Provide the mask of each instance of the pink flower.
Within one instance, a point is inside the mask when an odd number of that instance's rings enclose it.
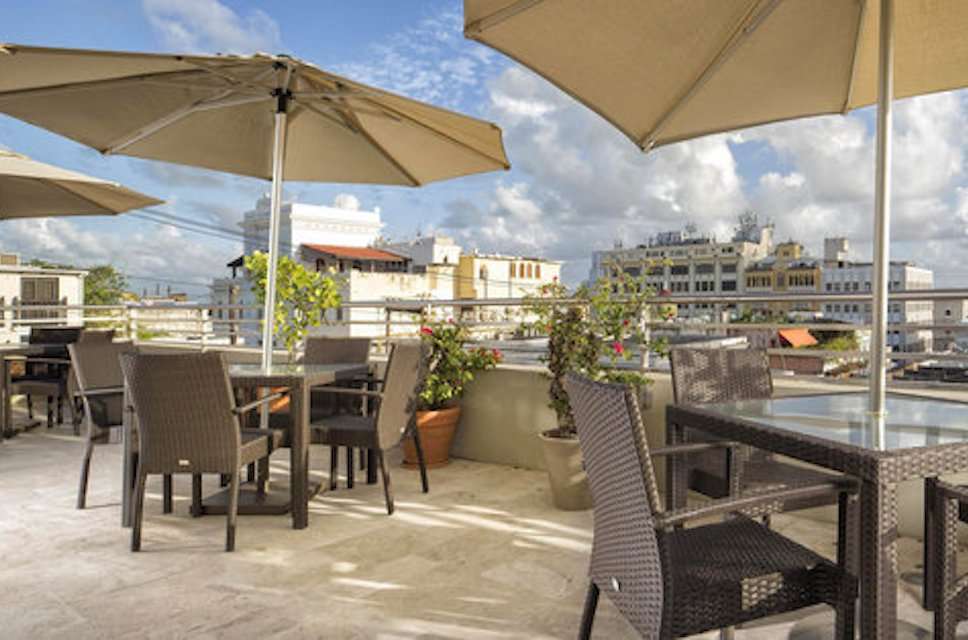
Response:
[[[624,347],[622,343],[618,341],[614,341],[612,345],[613,350],[616,354],[621,355],[624,351]]]
[[[496,349],[492,349],[492,354],[495,359],[495,360],[499,362],[503,360],[503,356],[502,352],[498,349],[494,348]]]
[[[450,318],[447,318],[447,323],[450,324],[454,324],[454,320],[452,317],[448,317]]]
[[[426,335],[433,335],[433,331],[430,327],[424,326],[423,325],[420,329],[421,334]]]
[[[553,282],[556,283],[558,282],[558,277],[556,276],[555,275],[552,279]]]

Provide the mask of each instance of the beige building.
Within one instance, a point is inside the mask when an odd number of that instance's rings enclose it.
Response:
[[[0,342],[16,342],[29,333],[29,325],[14,325],[13,321],[17,319],[30,320],[59,319],[68,324],[81,324],[83,312],[76,310],[38,310],[30,307],[58,305],[82,305],[84,301],[84,278],[88,272],[82,270],[36,267],[22,264],[18,256],[13,254],[0,254]]]
[[[802,245],[792,240],[777,245],[772,255],[748,266],[745,275],[745,292],[753,294],[819,293],[822,289],[822,269],[820,260],[807,256]],[[819,313],[821,306],[819,302],[772,302],[752,304],[751,309],[756,313],[775,318],[783,318],[796,314],[810,315]]]
[[[519,299],[538,294],[542,285],[559,281],[562,263],[545,259],[474,253],[461,255],[455,283],[456,298],[464,300]],[[481,306],[472,308],[464,307],[463,316],[485,321],[509,321],[522,319],[520,307]]]
[[[939,351],[948,351],[956,348],[963,349],[968,347],[968,300],[962,299],[958,300],[939,300],[934,302],[934,325],[946,325],[934,329],[934,350]]]
[[[658,292],[668,293],[673,300],[676,296],[739,293],[745,290],[745,277],[748,266],[769,256],[772,250],[773,225],[758,225],[755,216],[743,216],[730,242],[718,242],[708,236],[700,236],[691,230],[663,232],[650,239],[648,243],[632,248],[617,247],[608,251],[593,252],[590,279],[611,276],[609,269],[618,268],[635,277],[646,274],[648,283]],[[712,316],[713,304],[678,304],[678,315],[685,317]]]

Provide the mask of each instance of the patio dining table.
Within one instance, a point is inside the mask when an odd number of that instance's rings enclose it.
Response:
[[[898,482],[914,479],[932,480],[938,476],[968,470],[968,403],[894,393],[888,394],[885,415],[878,418],[867,412],[867,392],[812,395],[696,405],[670,405],[666,412],[668,444],[683,443],[685,429],[698,429],[715,436],[746,444],[859,478],[860,482],[860,637],[892,640],[897,635],[897,551],[898,525],[896,490]],[[688,488],[687,463],[673,458],[666,469],[672,508],[684,504]]]
[[[285,387],[289,389],[292,426],[289,436],[290,458],[290,481],[288,490],[269,490],[261,494],[252,486],[244,485],[239,500],[239,514],[268,515],[291,512],[293,529],[302,529],[308,527],[308,503],[319,489],[320,483],[309,484],[310,412],[310,393],[312,388],[365,375],[369,370],[369,365],[362,363],[316,365],[294,364],[274,364],[266,370],[259,364],[228,364],[229,375],[233,386],[250,394],[272,388]],[[122,523],[129,527],[135,474],[136,456],[131,435],[131,419],[127,416],[124,430],[124,467]],[[203,500],[201,513],[224,513],[227,496],[224,490]]]

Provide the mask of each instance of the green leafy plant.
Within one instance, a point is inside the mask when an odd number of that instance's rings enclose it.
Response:
[[[311,328],[319,326],[326,322],[325,311],[341,306],[342,301],[337,280],[333,276],[311,271],[288,256],[280,256],[277,268],[275,316],[275,335],[284,343],[291,356]],[[252,283],[252,290],[261,304],[265,304],[265,289],[268,278],[268,255],[258,251],[245,258],[244,263]]]
[[[551,433],[560,437],[573,437],[575,433],[574,421],[567,393],[562,383],[567,372],[575,371],[596,380],[629,384],[641,387],[651,382],[641,370],[622,366],[640,352],[662,352],[665,347],[662,341],[649,340],[644,321],[648,316],[649,302],[655,295],[654,289],[646,283],[645,276],[634,277],[617,268],[611,268],[611,277],[604,277],[589,285],[582,285],[573,292],[557,281],[543,285],[536,295],[527,299],[526,310],[531,318],[523,327],[526,332],[548,336],[548,349],[541,359],[548,369],[550,406],[556,413],[558,428]]]
[[[474,378],[476,373],[493,368],[503,359],[500,350],[481,347],[467,349],[466,344],[470,336],[466,325],[452,321],[428,323],[420,328],[421,340],[429,347],[428,371],[425,382],[420,394],[420,407],[425,410],[437,410],[452,404],[462,397],[466,387]]]

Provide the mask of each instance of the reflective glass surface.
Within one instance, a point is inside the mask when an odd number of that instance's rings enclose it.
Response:
[[[868,395],[864,393],[848,393],[706,404],[703,409],[715,411],[725,416],[739,418],[772,427],[871,449],[888,450],[921,447],[968,441],[968,404],[951,401],[889,393],[886,403],[886,414],[880,420],[867,412]]]

